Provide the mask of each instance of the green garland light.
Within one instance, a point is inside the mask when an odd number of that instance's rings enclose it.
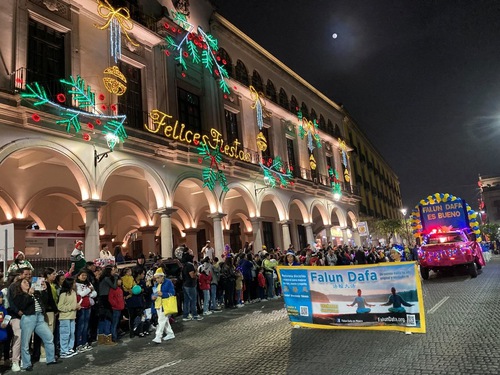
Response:
[[[210,165],[202,170],[203,187],[207,187],[210,191],[213,191],[217,182],[218,182],[224,192],[230,191],[227,185],[227,178],[222,170],[224,167],[220,165],[223,163],[222,156],[218,148],[214,149],[209,148],[206,143],[200,143],[200,146],[196,147],[200,157],[198,160],[200,164],[204,161],[210,161]]]
[[[292,181],[293,177],[292,172],[290,168],[285,169],[285,167],[280,156],[276,156],[274,159],[270,158],[267,161],[263,159],[259,164],[263,171],[264,175],[264,179],[270,187],[274,187],[279,186],[280,188],[284,188],[295,183]]]
[[[332,190],[332,194],[335,196],[341,197],[342,195],[342,191],[340,181],[338,176],[338,172],[331,167],[329,167],[328,171]]]
[[[301,110],[296,113],[300,123],[299,126],[299,135],[303,140],[307,134],[308,147],[312,154],[315,147],[314,143],[318,149],[322,147],[321,143],[321,139],[317,131],[319,126],[315,119],[311,121],[303,117]]]

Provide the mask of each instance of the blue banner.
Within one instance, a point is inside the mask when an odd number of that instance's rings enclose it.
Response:
[[[466,203],[460,199],[457,199],[453,201],[443,202],[426,205],[420,205],[420,215],[423,231],[427,233],[434,229],[451,226],[453,228],[457,229],[468,228],[468,216],[466,212]]]
[[[396,330],[408,332],[425,333],[425,319],[421,283],[416,262],[405,262],[403,263],[386,263],[382,264],[332,267],[298,266],[291,267],[279,266],[278,271],[287,312],[292,324],[307,327],[334,329],[353,329]]]

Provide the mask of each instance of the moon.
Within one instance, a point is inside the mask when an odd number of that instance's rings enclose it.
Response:
[[[338,37],[337,33],[333,33],[332,36],[333,39],[336,39]]]

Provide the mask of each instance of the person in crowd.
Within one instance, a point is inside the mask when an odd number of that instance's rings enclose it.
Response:
[[[274,271],[276,266],[276,262],[271,261],[269,253],[265,252],[264,255],[264,259],[262,265],[264,269],[264,275],[266,279],[267,294],[267,298],[269,299],[273,299],[275,295],[274,280]]]
[[[7,270],[7,275],[15,273],[16,271],[20,269],[27,268],[31,269],[33,273],[34,269],[30,262],[26,259],[24,252],[20,251],[18,251],[14,261],[13,262],[9,267]]]
[[[17,292],[21,292],[20,285],[16,285],[16,282],[24,280],[28,280],[28,286],[31,281],[32,271],[30,268],[17,269],[17,275],[8,289],[8,312],[11,317],[11,324],[13,332],[12,343],[12,365],[11,367],[12,371],[17,372],[21,370],[20,366],[21,354],[21,329],[20,324],[23,313],[19,307],[14,303],[15,290],[17,286]]]
[[[235,282],[235,306],[239,308],[244,307],[243,292],[243,276],[240,268],[235,268],[235,277],[236,275]]]
[[[95,342],[97,339],[97,333],[99,318],[99,299],[97,295],[94,299],[94,304],[91,306],[90,313],[88,332],[87,339],[87,345],[92,347],[92,342]],[[87,262],[87,278],[93,286],[94,291],[98,292],[99,288],[99,279],[102,273],[102,268],[98,266],[91,262]]]
[[[204,319],[198,315],[197,308],[197,274],[196,269],[193,263],[193,251],[189,249],[184,252],[182,260],[183,266],[182,272],[183,280],[183,295],[184,299],[183,312],[183,321],[198,320]]]
[[[242,276],[243,274],[244,285],[243,300],[247,303],[256,298],[253,295],[252,290],[254,286],[255,271],[254,270],[253,257],[251,253],[247,253],[240,261],[238,266],[241,270]]]
[[[132,274],[133,271],[131,267],[128,267],[123,270],[122,276],[121,274],[122,285],[123,291],[127,293],[128,294],[130,294],[133,286],[134,286],[134,276],[133,278]]]
[[[377,263],[378,256],[377,255],[375,247],[372,247],[369,252],[367,257],[366,258],[368,264],[373,264]]]
[[[220,269],[219,261],[218,257],[214,257],[213,264],[211,261],[211,274],[212,276],[210,288],[210,294],[211,298],[210,305],[210,311],[215,312],[221,312],[221,309],[219,307],[219,302],[221,299],[222,292],[220,288],[219,289]]]
[[[143,268],[137,265],[133,270],[133,285],[130,289],[130,291],[124,291],[126,307],[128,312],[130,333],[131,338],[135,336],[143,337],[149,334],[149,327],[146,327],[142,319],[144,313],[146,297],[148,290],[145,280],[145,272]]]
[[[79,353],[73,349],[75,344],[75,324],[77,312],[81,309],[81,306],[77,299],[75,279],[71,278],[67,278],[63,283],[61,289],[58,303],[59,315],[59,324],[60,328],[59,332],[60,338],[61,358],[69,358]]]
[[[358,288],[357,292],[357,296],[351,304],[347,304],[347,306],[352,307],[355,305],[357,305],[356,313],[361,314],[368,313],[372,310],[371,309],[367,307],[373,307],[376,305],[372,304],[369,304],[362,295],[362,290]]]
[[[360,245],[356,251],[354,261],[355,259],[355,264],[366,264],[367,262],[365,253],[363,248]]]
[[[122,288],[122,279],[119,277],[117,277],[116,282],[116,288],[109,288],[108,298],[110,305],[112,309],[112,313],[111,334],[112,342],[116,343],[118,340],[118,325],[121,319],[122,313],[125,308],[124,292]]]
[[[219,281],[221,282],[224,288],[224,304],[225,308],[236,308],[234,302],[235,298],[235,288],[236,276],[232,257],[228,256],[222,264],[220,268],[221,268],[220,277]]]
[[[29,348],[33,331],[42,339],[45,346],[47,365],[57,364],[59,361],[55,359],[55,353],[53,340],[53,336],[45,320],[42,305],[39,299],[34,292],[34,288],[29,285],[28,277],[18,281],[13,284],[13,296],[12,303],[16,308],[18,313],[21,317],[20,325],[22,326],[21,335],[21,344],[22,370],[29,371],[33,370]]]
[[[329,242],[328,245],[327,249],[327,253],[325,257],[326,263],[326,265],[330,266],[334,266],[337,265],[337,254],[336,256],[334,247],[331,246],[331,242]]]
[[[175,338],[175,335],[171,327],[169,320],[169,314],[164,313],[163,300],[167,298],[175,295],[174,285],[170,279],[166,278],[162,268],[158,267],[154,275],[154,285],[151,299],[152,299],[158,318],[158,324],[156,328],[155,337],[152,341],[157,344],[161,344],[162,340],[167,341]]]
[[[284,265],[289,266],[299,266],[301,265],[299,261],[296,257],[294,253],[289,251],[290,252],[287,252]]]
[[[259,301],[267,301],[265,294],[266,283],[266,279],[264,275],[264,268],[262,267],[258,267],[257,271],[258,291],[258,295]]]
[[[137,258],[136,263],[136,268],[140,268],[144,271],[144,275],[147,271],[147,269],[145,261],[145,257],[143,253],[140,253]]]
[[[210,300],[210,286],[212,278],[212,274],[210,271],[210,260],[208,255],[203,261],[201,268],[201,273],[200,271],[198,280],[199,284],[199,287],[203,294],[203,315],[209,315],[213,313],[209,310]]]
[[[201,250],[201,254],[202,258],[208,257],[211,260],[213,260],[215,253],[215,251],[211,244],[210,240],[207,240],[205,245]]]
[[[114,258],[109,249],[109,245],[106,243],[101,244],[100,257],[102,259],[114,259]]]
[[[88,344],[88,331],[91,309],[94,304],[97,297],[97,293],[94,288],[88,277],[88,270],[82,269],[77,276],[76,281],[76,286],[77,300],[81,308],[77,311],[76,326],[76,332],[75,336],[76,340],[76,351],[80,353],[92,350],[92,346]]]
[[[98,299],[99,303],[99,312],[98,335],[98,344],[109,345],[116,345],[112,340],[111,326],[113,313],[112,307],[109,302],[109,293],[110,289],[117,289],[117,278],[116,276],[117,270],[115,266],[106,266],[100,278],[99,283]]]
[[[388,301],[386,303],[379,305],[382,306],[388,306],[393,305],[388,310],[393,313],[403,313],[406,311],[403,306],[410,307],[414,305],[405,301],[400,295],[396,293],[396,290],[393,286],[391,289],[391,294],[389,297]]]
[[[7,320],[8,314],[6,309],[4,305],[4,297],[3,292],[0,291],[0,357],[3,352],[4,356],[4,363],[8,363],[10,357],[7,349],[7,355],[5,355],[6,351],[4,346],[8,344],[8,329],[9,321]]]
[[[72,272],[72,276],[77,274],[80,270],[86,266],[86,261],[84,257],[83,248],[83,241],[79,240],[77,241],[76,241],[74,250],[72,252],[70,257],[70,261],[74,264],[74,268]]]

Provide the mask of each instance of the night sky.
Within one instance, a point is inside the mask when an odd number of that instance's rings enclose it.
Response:
[[[220,14],[330,98],[343,105],[399,177],[404,206],[411,209],[423,198],[436,192],[448,193],[464,198],[473,209],[477,209],[478,189],[478,175],[491,176],[500,174],[500,1],[461,0],[320,0],[308,1],[286,0],[256,1],[215,0]]]

